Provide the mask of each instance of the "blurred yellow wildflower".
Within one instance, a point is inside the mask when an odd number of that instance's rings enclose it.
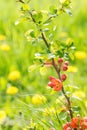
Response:
[[[8,86],[6,93],[9,94],[13,95],[17,93],[18,93],[19,89],[18,88],[14,86],[10,86],[9,88]]]
[[[7,44],[4,44],[0,45],[0,50],[5,51],[9,51],[10,50],[10,46]]]
[[[83,51],[76,51],[75,53],[75,57],[80,60],[82,59],[86,59],[87,57],[87,53]]]
[[[10,72],[8,76],[8,79],[12,81],[14,81],[20,79],[21,75],[19,71],[17,70]]]
[[[0,35],[0,41],[2,41],[6,40],[6,37],[4,35]]]
[[[6,117],[6,112],[2,110],[0,110],[0,124],[2,124]]]
[[[33,96],[31,101],[32,101],[33,104],[38,105],[39,105],[46,102],[47,101],[46,97],[42,95],[37,94]]]
[[[78,70],[79,69],[75,66],[68,66],[68,70],[66,71],[71,72],[77,72]]]
[[[76,96],[80,98],[85,98],[85,93],[83,91],[79,90],[75,92],[74,91],[73,96]]]

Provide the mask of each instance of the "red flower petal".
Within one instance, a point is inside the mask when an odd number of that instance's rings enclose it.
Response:
[[[72,123],[68,122],[67,123],[63,125],[63,130],[67,130],[70,129],[71,130],[71,124]]]
[[[84,128],[87,128],[87,117],[85,117],[83,118],[84,122]]]

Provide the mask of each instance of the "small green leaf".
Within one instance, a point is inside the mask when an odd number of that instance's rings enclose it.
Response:
[[[18,18],[20,19],[16,20],[14,24],[17,25],[27,20],[25,19],[27,18],[21,17],[23,18]]]
[[[76,96],[72,96],[71,100],[72,99],[73,100],[77,100],[81,101],[82,99]]]
[[[67,117],[67,112],[60,112],[59,114],[59,118],[63,120],[65,120]]]
[[[40,12],[33,11],[33,18],[34,18],[36,22],[40,23],[42,21],[43,17],[42,13]]]
[[[32,0],[26,0],[26,3],[28,3]]]
[[[64,6],[66,7],[70,5],[71,1],[72,0],[60,0],[60,3]]]
[[[46,75],[47,71],[47,68],[44,66],[40,68],[40,74],[42,75]]]
[[[29,65],[28,71],[31,72],[37,69],[42,65],[39,64],[35,64],[30,66]]]
[[[51,23],[52,19],[50,18],[49,18],[44,22],[44,26],[47,26]]]
[[[43,55],[40,53],[35,53],[35,58],[38,59],[44,59]]]
[[[35,33],[33,29],[28,30],[25,34],[26,38],[28,36],[32,36],[30,37],[35,38]]]
[[[73,108],[72,106],[72,110],[75,112],[78,112],[82,109],[78,106],[74,106]]]
[[[23,4],[22,8],[24,11],[28,11],[29,10],[29,6],[27,4]]]
[[[71,16],[72,16],[72,13],[70,9],[66,8],[65,7],[64,11]]]
[[[71,53],[69,53],[69,56],[71,60],[74,60],[74,55]]]
[[[57,12],[57,11],[56,7],[52,5],[53,6],[49,6],[51,7],[49,8],[52,14],[56,14]]]
[[[57,27],[55,25],[53,28],[53,31],[56,31]]]
[[[56,58],[55,57],[55,55],[51,53],[48,53],[48,59]]]
[[[35,38],[35,34],[33,30],[30,32],[30,36],[34,38]]]
[[[46,28],[42,31],[47,32],[49,31],[49,28]]]
[[[49,39],[53,37],[53,33],[50,33],[48,37],[49,37]]]

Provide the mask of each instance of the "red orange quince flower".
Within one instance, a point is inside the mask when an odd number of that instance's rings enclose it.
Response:
[[[83,124],[85,129],[87,129],[87,117],[84,117],[83,120]]]
[[[51,76],[49,77],[50,81],[48,84],[48,86],[49,86],[55,90],[56,91],[60,91],[61,90],[63,85],[62,84],[61,80],[57,79],[54,77]]]
[[[71,123],[72,127],[74,128],[78,128],[80,126],[82,128],[87,129],[87,117],[82,118],[82,119],[78,117],[74,117],[76,118],[72,118]]]
[[[84,120],[79,117],[76,117],[71,119],[71,124],[72,128],[78,128],[78,127],[83,125],[80,125],[84,123],[82,123],[83,121]]]
[[[79,129],[78,128],[80,129],[78,130],[86,130],[87,128],[87,117],[82,118],[78,117],[74,117],[76,118],[72,118],[70,124],[69,122],[63,125],[63,130],[70,130],[68,129],[73,130],[73,128]]]
[[[68,122],[67,123],[63,125],[63,130],[71,130],[71,124],[72,123]]]

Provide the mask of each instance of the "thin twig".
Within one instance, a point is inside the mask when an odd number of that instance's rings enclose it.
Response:
[[[42,30],[40,29],[41,34],[42,38],[45,43],[47,47],[48,49],[49,47],[49,43],[48,43],[44,34]]]

